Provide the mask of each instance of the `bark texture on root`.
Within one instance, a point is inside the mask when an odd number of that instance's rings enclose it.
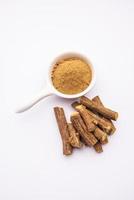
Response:
[[[71,121],[73,125],[77,131],[81,136],[83,138],[87,145],[92,146],[94,146],[97,142],[98,141],[93,134],[88,131],[86,126],[83,121],[79,113],[78,112],[74,112],[71,116]]]
[[[71,145],[70,144],[69,139],[69,135],[68,126],[64,112],[63,108],[59,107],[54,107],[54,111],[57,122],[61,136],[63,145],[63,153],[64,155],[68,155],[72,154],[72,150],[73,150]]]
[[[116,129],[112,121],[112,120],[105,118],[101,115],[98,116],[102,117],[103,120],[107,122],[105,123],[109,123],[111,126],[111,130],[108,134],[110,135],[114,133],[116,130]],[[103,106],[104,108],[104,106],[99,96],[96,96],[91,100],[97,103],[99,105]]]
[[[118,113],[114,111],[110,110],[110,109],[103,106],[99,105],[95,102],[94,102],[88,98],[84,96],[83,96],[81,97],[80,98],[80,103],[84,105],[93,111],[94,111],[100,114],[106,118],[114,120],[117,120],[118,116]]]

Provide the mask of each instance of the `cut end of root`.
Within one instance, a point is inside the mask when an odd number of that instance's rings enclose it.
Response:
[[[73,112],[71,115],[71,117],[74,117],[79,115],[79,113],[77,112]]]
[[[118,117],[118,113],[116,111],[115,115],[115,119],[116,121]]]

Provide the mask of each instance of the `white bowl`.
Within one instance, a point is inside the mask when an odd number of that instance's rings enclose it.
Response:
[[[83,55],[78,53],[69,52],[67,53],[62,54],[55,58],[53,62],[51,63],[48,73],[48,78],[47,82],[50,88],[50,91],[54,94],[63,98],[74,99],[72,98],[77,98],[84,95],[91,90],[95,83],[96,78],[95,75],[95,71],[93,66],[91,62],[87,57]],[[53,68],[53,67],[58,61],[63,60],[68,58],[72,58],[71,57],[79,58],[85,61],[89,66],[92,72],[92,79],[89,85],[85,90],[80,93],[76,94],[64,94],[60,92],[57,90],[56,89],[53,85],[51,77],[52,72]]]

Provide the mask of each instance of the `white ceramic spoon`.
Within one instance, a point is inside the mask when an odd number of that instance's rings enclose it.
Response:
[[[68,53],[65,53],[57,57],[56,58],[51,64],[48,71],[47,84],[47,88],[45,88],[42,90],[35,96],[27,104],[22,106],[18,109],[17,108],[16,113],[21,113],[29,109],[39,102],[40,101],[45,98],[53,94],[63,98],[74,99],[72,98],[77,98],[84,95],[91,90],[92,87],[94,86],[96,78],[95,76],[95,72],[92,64],[89,59],[81,54],[77,53],[73,53],[72,52]],[[61,93],[55,89],[52,83],[51,76],[52,71],[53,67],[59,60],[64,59],[71,58],[69,57],[74,57],[82,59],[87,63],[88,63],[92,71],[92,78],[91,82],[87,88],[83,91],[81,93],[70,95],[65,94]]]

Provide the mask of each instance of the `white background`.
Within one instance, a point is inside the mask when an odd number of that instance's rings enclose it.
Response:
[[[17,0],[0,0],[0,200],[56,200],[69,199],[102,200],[134,199],[134,91],[133,87],[134,83],[134,0],[69,0]],[[94,65],[97,73],[97,81],[95,87],[87,96],[100,95],[104,104],[118,111],[120,115],[118,122],[116,123],[117,129],[116,134],[109,138],[109,144],[104,147],[104,153],[100,154],[95,153],[93,149],[88,148],[84,148],[80,150],[75,150],[72,156],[66,158],[62,154],[62,147],[60,135],[58,130],[53,111],[53,107],[57,105],[64,106],[68,120],[70,114],[73,110],[70,105],[71,101],[61,99],[54,96],[48,98],[40,103],[32,109],[20,115],[14,114],[14,110],[18,103],[25,101],[38,92],[45,84],[45,80],[47,69],[55,56],[67,51],[73,51],[80,52],[89,57]]]

